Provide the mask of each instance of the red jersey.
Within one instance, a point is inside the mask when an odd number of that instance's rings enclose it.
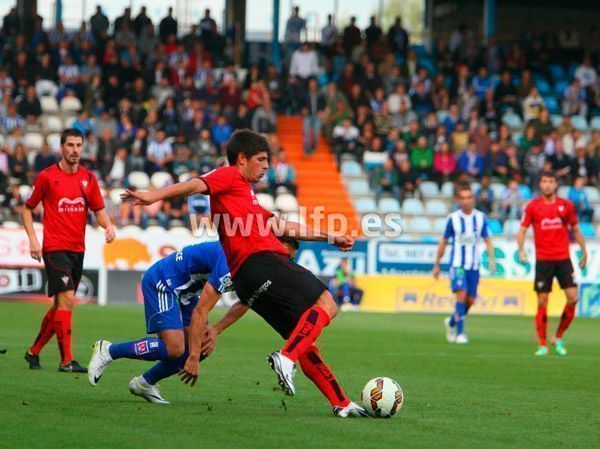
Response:
[[[56,163],[42,171],[35,180],[33,189],[25,204],[29,208],[34,209],[41,201],[44,209],[43,220],[43,253],[59,251],[85,252],[85,233],[88,208],[94,211],[104,208],[104,202],[95,176],[79,164],[77,172],[71,174],[62,170],[57,162]]]
[[[562,260],[570,258],[569,249],[569,227],[575,226],[578,222],[574,206],[571,202],[559,197],[552,203],[547,203],[540,197],[528,202],[521,225],[525,227],[533,225],[536,254],[537,260]]]
[[[221,243],[225,253],[232,276],[236,273],[249,256],[255,253],[266,251],[275,252],[288,257],[289,253],[268,227],[267,220],[274,215],[260,206],[249,182],[243,178],[238,169],[234,166],[219,168],[200,177],[209,188],[211,218],[217,227]]]

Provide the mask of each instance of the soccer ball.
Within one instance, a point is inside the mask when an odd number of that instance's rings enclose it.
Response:
[[[404,397],[403,391],[398,383],[392,379],[385,377],[378,377],[368,381],[363,390],[361,396],[361,401],[363,406],[371,416],[388,418],[394,416],[401,408],[403,403]]]

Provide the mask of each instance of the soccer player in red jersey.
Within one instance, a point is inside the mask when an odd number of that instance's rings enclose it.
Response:
[[[56,334],[61,360],[58,371],[67,372],[87,372],[86,368],[77,363],[73,358],[71,351],[72,313],[75,301],[75,293],[82,275],[85,246],[85,232],[89,208],[94,212],[98,224],[105,229],[106,243],[111,242],[115,236],[114,229],[104,208],[104,202],[95,176],[79,164],[84,140],[83,134],[79,131],[71,128],[63,131],[61,135],[61,160],[41,172],[36,179],[30,196],[26,202],[22,214],[23,223],[29,239],[31,257],[39,262],[43,259],[48,278],[48,295],[54,297],[52,305],[43,319],[40,330],[33,344],[24,355],[31,369],[40,369],[39,354],[46,343]],[[41,201],[43,206],[43,246],[39,243],[33,227],[32,211]]]
[[[256,182],[268,171],[269,146],[265,138],[249,130],[241,130],[234,133],[227,144],[227,155],[230,166],[219,168],[200,177],[150,192],[126,191],[122,198],[135,200],[137,204],[149,204],[163,199],[200,193],[210,195],[211,217],[216,226],[227,259],[235,289],[243,305],[252,309],[267,321],[287,342],[281,351],[268,355],[268,362],[276,373],[283,390],[289,395],[295,395],[294,378],[296,361],[333,406],[334,414],[339,417],[366,416],[365,410],[351,401],[344,393],[332,372],[319,353],[315,341],[322,331],[337,314],[338,308],[326,285],[309,271],[289,260],[289,253],[272,230],[277,227],[278,234],[303,240],[329,241],[345,252],[353,247],[354,241],[351,237],[343,235],[334,236],[294,223],[280,220],[260,206],[250,184]],[[183,372],[184,379],[197,379],[200,354],[191,352]]]
[[[563,311],[556,334],[552,341],[558,355],[566,355],[567,351],[562,338],[574,317],[577,303],[577,289],[574,279],[574,272],[569,253],[569,230],[573,232],[574,239],[580,247],[582,254],[579,264],[582,270],[587,264],[587,252],[585,243],[579,227],[574,206],[571,202],[557,196],[558,180],[553,172],[542,172],[539,184],[541,195],[533,200],[527,205],[517,237],[520,261],[525,264],[527,257],[524,248],[525,235],[528,227],[533,225],[536,254],[536,266],[534,286],[538,299],[538,309],[536,317],[537,334],[539,339],[539,348],[534,355],[543,357],[549,353],[547,342],[547,306],[549,294],[552,290],[553,277],[557,277],[560,286],[565,292],[567,302]]]

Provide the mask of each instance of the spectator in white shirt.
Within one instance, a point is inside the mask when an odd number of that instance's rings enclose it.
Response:
[[[166,138],[165,130],[158,130],[155,139],[151,140],[150,144],[148,145],[147,152],[148,171],[151,173],[162,170],[170,163],[173,158],[173,152],[171,143]]]
[[[344,119],[341,124],[335,126],[333,130],[334,148],[338,164],[338,171],[341,164],[341,155],[345,153],[354,154],[357,159],[361,159],[360,150],[358,144],[358,139],[360,135],[358,128],[352,124],[351,119]]]
[[[540,96],[537,88],[533,87],[530,92],[528,96],[523,100],[523,110],[524,120],[527,124],[530,120],[536,119],[539,117],[541,110],[545,108],[545,103],[542,97]]]
[[[290,67],[290,76],[294,76],[299,78],[302,80],[307,80],[311,77],[319,74],[318,58],[316,52],[310,48],[309,44],[306,42],[302,44],[301,48],[295,51],[292,56]]]
[[[591,59],[588,57],[584,57],[582,64],[578,66],[576,70],[574,75],[577,80],[579,80],[581,87],[585,89],[592,88],[595,86],[597,78],[597,74],[594,68],[591,63]]]

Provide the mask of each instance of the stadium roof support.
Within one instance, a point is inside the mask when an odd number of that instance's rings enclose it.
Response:
[[[483,21],[484,37],[486,44],[490,38],[496,34],[496,21],[497,7],[496,0],[484,0],[483,11],[484,15]]]
[[[281,51],[279,39],[279,33],[280,11],[280,0],[273,0],[273,22],[272,45],[272,62],[279,71],[281,68]]]

